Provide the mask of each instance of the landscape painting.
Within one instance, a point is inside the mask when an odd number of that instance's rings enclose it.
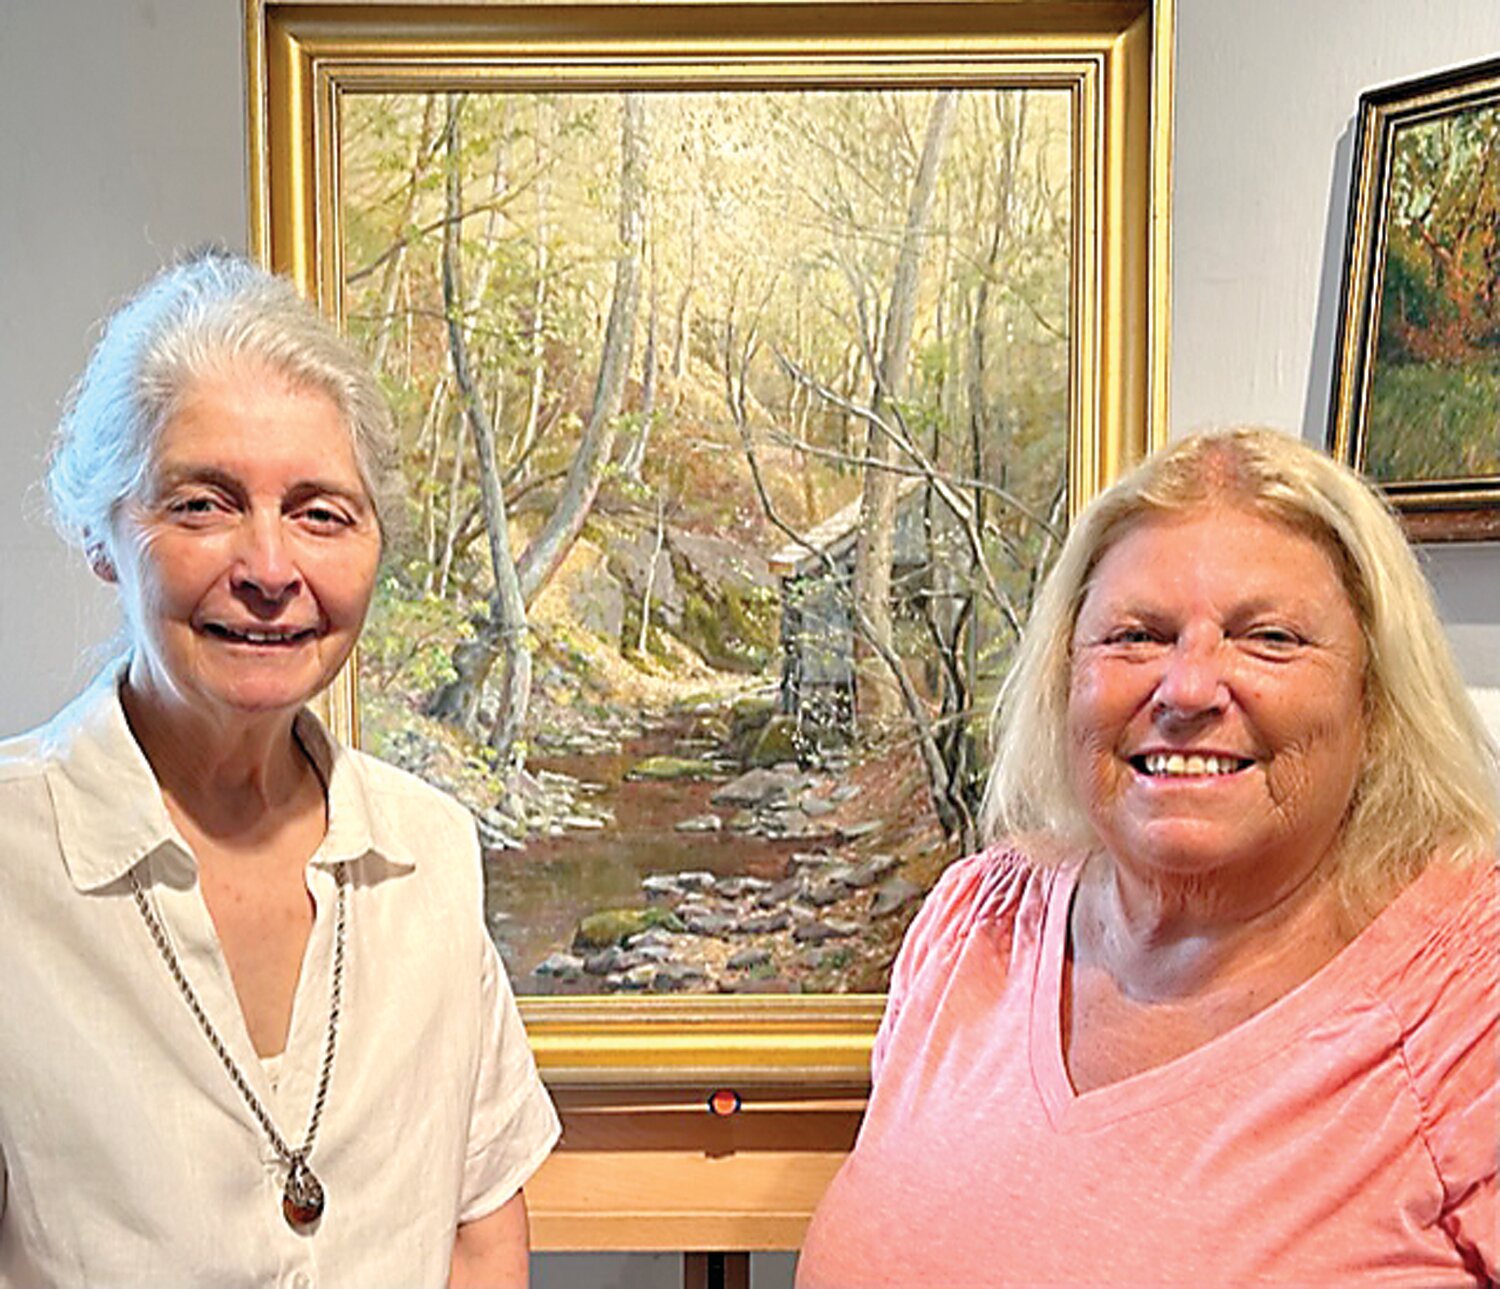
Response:
[[[1500,479],[1500,102],[1493,101],[1397,125],[1391,139],[1386,245],[1362,468],[1377,482]]]
[[[373,362],[399,421],[399,456],[383,466],[388,554],[358,661],[359,734],[366,748],[453,793],[473,811],[483,848],[489,925],[519,994],[881,993],[905,927],[945,865],[976,845],[991,703],[1067,519],[1076,187],[1071,98],[1065,89],[880,88],[345,94],[338,121],[340,255],[343,322]],[[1454,360],[1477,381],[1495,381],[1489,314],[1454,294],[1426,251],[1421,229],[1451,226],[1412,198],[1411,294],[1393,307],[1389,405]],[[1440,458],[1483,466],[1481,434],[1466,420]],[[1477,158],[1489,116],[1449,145]]]

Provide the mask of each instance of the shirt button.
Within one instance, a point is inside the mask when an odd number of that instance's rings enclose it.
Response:
[[[293,1289],[311,1289],[313,1281],[311,1277],[305,1272],[298,1272],[292,1278],[291,1284]]]

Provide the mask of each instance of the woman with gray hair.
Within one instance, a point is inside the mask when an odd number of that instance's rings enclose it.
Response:
[[[119,594],[128,645],[89,690],[44,727],[0,746],[0,1285],[524,1285],[528,1245],[522,1185],[556,1142],[557,1125],[481,912],[481,870],[472,821],[461,806],[412,777],[335,743],[306,705],[344,665],[363,625],[382,549],[375,483],[392,434],[387,406],[365,364],[290,286],[239,258],[214,251],[162,272],[109,320],[61,423],[48,481],[58,526]]]
[[[1500,911],[1494,754],[1456,673],[1425,582],[1390,512],[1355,475],[1291,437],[1246,429],[1187,438],[1149,460],[1083,511],[1052,571],[1002,694],[985,820],[994,846],[946,872],[909,932],[898,960],[873,1062],[874,1088],[856,1148],[821,1203],[800,1260],[798,1286],[1049,1285],[1494,1285],[1500,1278]]]

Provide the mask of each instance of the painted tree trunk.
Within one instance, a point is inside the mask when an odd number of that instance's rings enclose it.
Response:
[[[517,562],[524,602],[531,604],[562,563],[582,529],[594,501],[614,443],[618,417],[631,358],[640,290],[642,249],[644,237],[645,163],[645,125],[642,95],[630,93],[622,95],[619,244],[614,286],[591,412],[559,498],[548,519]]]
[[[893,654],[891,596],[891,569],[898,477],[888,466],[896,461],[897,445],[878,423],[900,400],[910,353],[921,261],[939,165],[953,123],[956,90],[939,91],[930,110],[922,153],[908,204],[908,212],[890,292],[872,407],[876,415],[866,423],[866,467],[861,504],[853,590],[856,607],[882,648],[862,653],[857,699],[862,724],[887,722],[899,709],[899,688],[894,686],[880,656]]]
[[[467,729],[474,724],[484,681],[497,658],[502,664],[499,704],[490,740],[498,755],[502,773],[509,777],[524,764],[524,723],[530,695],[531,660],[526,630],[526,613],[515,564],[510,551],[506,507],[496,456],[494,428],[471,371],[464,315],[460,250],[461,203],[459,163],[460,96],[449,96],[447,132],[446,215],[442,255],[442,287],[453,375],[474,441],[494,585],[488,605],[488,617],[475,640],[455,660],[459,676],[439,693],[433,712]]]

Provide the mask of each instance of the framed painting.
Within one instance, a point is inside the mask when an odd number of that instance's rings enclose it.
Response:
[[[1383,487],[1415,538],[1434,541],[1500,539],[1500,439],[1495,408],[1500,407],[1500,140],[1500,59],[1368,91],[1360,100],[1347,239],[1330,445],[1337,455]]]
[[[369,354],[397,413],[386,568],[360,651],[329,699],[335,731],[454,793],[472,809],[483,847],[489,917],[545,1074],[553,1085],[859,1087],[901,933],[945,864],[978,843],[974,821],[986,769],[986,715],[1029,604],[1073,510],[1162,437],[1164,423],[1171,0],[969,3],[302,4],[247,0],[253,251],[317,300]]]

